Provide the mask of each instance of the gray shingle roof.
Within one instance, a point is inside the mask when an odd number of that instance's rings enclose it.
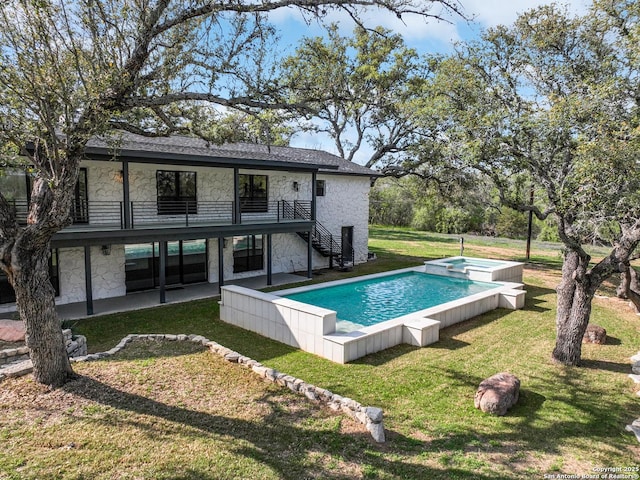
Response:
[[[264,162],[265,166],[280,163],[284,166],[294,164],[311,168],[318,168],[319,172],[350,175],[379,176],[379,173],[360,165],[350,162],[330,153],[319,150],[290,147],[281,147],[244,143],[213,144],[199,138],[183,136],[155,137],[148,137],[126,133],[108,140],[100,137],[92,138],[87,145],[87,154],[112,154],[115,146],[118,153],[133,159],[137,156],[151,159],[155,157],[165,159],[173,157],[186,161],[190,158],[197,158],[201,164],[209,161],[217,164],[224,163],[241,166],[249,161],[254,166]]]

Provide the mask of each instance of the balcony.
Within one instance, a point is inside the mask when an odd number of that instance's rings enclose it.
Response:
[[[237,210],[233,201],[177,201],[131,202],[127,205],[129,221],[127,226],[124,202],[111,201],[107,202],[94,201],[84,202],[74,202],[71,214],[73,223],[61,231],[67,232],[157,229],[162,228],[181,228],[193,226],[242,225],[261,223],[283,223],[310,220],[301,216],[300,211],[310,211],[311,201],[294,201],[280,200],[270,202],[262,201],[259,206],[240,205]],[[17,200],[12,202],[19,224],[27,224],[28,204],[26,200]]]

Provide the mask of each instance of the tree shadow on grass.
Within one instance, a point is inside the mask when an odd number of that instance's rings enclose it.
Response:
[[[595,370],[600,370],[618,373],[626,374],[631,373],[631,367],[629,363],[620,363],[601,360],[582,359],[580,362],[580,368],[583,368]]]
[[[556,291],[552,289],[526,284],[524,288],[526,290],[525,305],[524,310],[539,313],[549,312],[551,308],[542,305],[548,304],[548,300],[543,297],[550,295],[555,295]]]
[[[473,409],[473,395],[483,378],[477,374],[445,368],[432,373],[451,385],[452,409],[458,398],[465,398],[467,413],[462,412],[456,420],[450,422],[451,435],[443,431],[440,436],[429,442],[429,449],[441,450],[454,449],[464,450],[481,439],[486,451],[491,451],[490,444],[515,446],[521,452],[537,456],[542,452],[554,455],[563,455],[568,442],[593,440],[594,449],[600,443],[607,445],[609,450],[619,453],[629,452],[631,442],[621,442],[622,423],[639,414],[638,405],[630,398],[619,398],[620,392],[611,395],[608,385],[593,386],[586,380],[589,372],[579,368],[561,369],[551,368],[537,376],[517,371],[512,372],[524,379],[525,388],[521,388],[519,401],[502,417],[495,417]],[[569,408],[574,413],[566,413]]]
[[[302,422],[282,410],[280,397],[280,392],[269,394],[259,400],[271,404],[270,412],[265,418],[254,421],[223,416],[159,402],[151,398],[120,390],[90,377],[80,376],[74,381],[70,382],[63,387],[65,391],[119,411],[158,419],[170,423],[164,426],[156,422],[138,421],[134,418],[129,419],[123,414],[109,415],[103,422],[112,428],[118,428],[118,422],[141,429],[148,429],[151,436],[162,434],[169,442],[173,429],[170,424],[176,424],[193,429],[188,434],[200,440],[225,438],[231,454],[246,457],[266,466],[284,479],[315,478],[353,478],[351,474],[346,475],[327,467],[324,463],[309,460],[309,456],[324,453],[358,465],[370,472],[380,472],[387,476],[407,478],[432,478],[436,479],[463,478],[483,480],[494,480],[502,477],[496,474],[480,474],[476,471],[455,468],[448,470],[435,469],[404,460],[405,452],[392,445],[377,446],[366,434],[346,434],[334,431],[305,428]],[[206,469],[200,471],[192,465],[174,472],[164,470],[163,478],[187,479],[206,478],[218,478]],[[299,417],[312,413],[316,406],[310,403],[307,411],[295,413]],[[396,453],[386,457],[385,452]]]

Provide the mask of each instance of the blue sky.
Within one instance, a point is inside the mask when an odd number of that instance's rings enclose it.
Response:
[[[401,21],[392,14],[378,10],[366,13],[362,20],[369,26],[381,25],[403,36],[408,46],[416,49],[420,53],[451,52],[454,42],[476,38],[481,30],[500,25],[511,25],[519,14],[540,5],[555,3],[566,5],[572,14],[583,14],[591,4],[591,0],[571,0],[554,2],[547,0],[460,0],[465,15],[474,20],[470,23],[457,17],[447,16],[450,22],[431,20],[416,16],[407,16]],[[307,36],[319,36],[323,34],[323,28],[315,21],[308,23],[296,9],[279,9],[269,15],[272,22],[277,28],[282,40],[282,47],[287,46],[292,52],[300,38]],[[307,148],[316,148],[336,153],[336,149],[330,139],[308,134],[297,134],[292,141],[292,146]],[[338,23],[343,35],[350,35],[354,27],[353,21],[344,13],[332,12],[325,21]],[[361,164],[367,159],[366,149],[355,159]]]

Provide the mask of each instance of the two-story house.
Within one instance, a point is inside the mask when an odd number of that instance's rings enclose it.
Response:
[[[226,281],[265,274],[270,285],[273,273],[304,271],[310,277],[313,269],[335,266],[344,267],[367,260],[369,188],[376,172],[322,151],[250,144],[211,145],[201,139],[178,136],[154,138],[126,134],[115,143],[93,138],[88,144],[76,189],[72,215],[73,224],[57,233],[52,239],[51,276],[59,304],[86,302],[88,315],[93,313],[93,300],[122,296],[132,292],[155,289],[159,292],[159,302],[164,304],[166,288],[207,281],[222,286]],[[1,192],[14,204],[20,221],[26,221],[31,179],[27,173],[14,171],[0,179]],[[0,271],[0,313],[15,310],[13,290]]]

